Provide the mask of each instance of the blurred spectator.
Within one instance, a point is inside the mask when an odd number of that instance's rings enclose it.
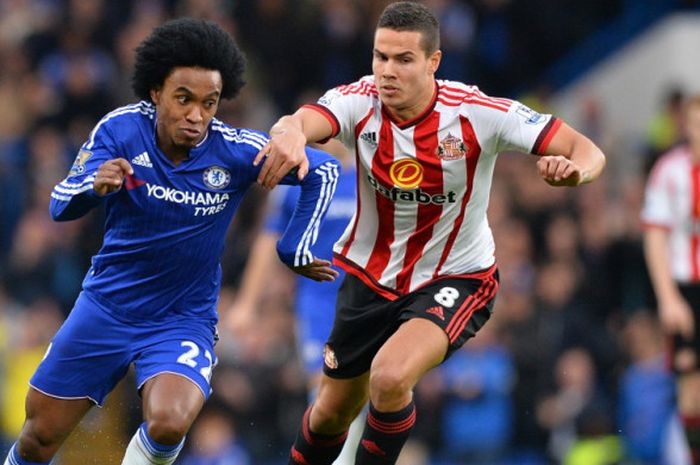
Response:
[[[623,335],[625,351],[630,360],[621,377],[618,406],[620,427],[629,458],[640,465],[663,465],[664,448],[671,444],[669,440],[669,430],[675,410],[675,386],[673,376],[667,367],[663,343],[663,336],[657,319],[645,311],[639,311],[631,316],[625,326]]]
[[[2,430],[4,437],[17,437],[24,421],[24,400],[29,380],[45,353],[51,339],[63,320],[63,316],[56,302],[48,298],[41,298],[35,300],[22,309],[16,307],[11,317],[12,331],[8,333],[8,345],[12,350],[3,352],[4,377],[2,395]]]
[[[179,465],[248,465],[252,463],[248,453],[237,437],[233,420],[226,415],[220,407],[210,404],[202,411],[192,428],[190,435],[190,446],[175,463]]]
[[[477,26],[476,21],[476,15],[469,4],[456,0],[430,0],[425,3],[435,14],[440,24],[442,59],[438,74],[438,78],[464,82],[470,81],[475,73],[470,72],[472,49]]]
[[[499,339],[497,326],[494,324],[485,326],[473,340],[457,351],[442,365],[435,370],[441,381],[441,394],[443,398],[441,425],[442,436],[438,456],[447,460],[466,465],[476,465],[484,463],[496,463],[507,456],[512,434],[513,412],[511,393],[514,386],[515,376],[511,355]]]
[[[609,400],[601,389],[591,354],[582,348],[572,348],[563,352],[556,362],[555,372],[556,382],[555,390],[540,401],[537,407],[537,416],[541,425],[549,431],[549,439],[548,450],[554,460],[561,464],[581,437],[597,437],[607,435],[614,431],[614,421],[611,417]],[[614,462],[597,462],[602,464]]]
[[[647,173],[658,156],[683,140],[683,110],[684,94],[681,88],[673,87],[666,91],[663,101],[661,106],[650,122],[647,131],[647,155],[646,171]]]

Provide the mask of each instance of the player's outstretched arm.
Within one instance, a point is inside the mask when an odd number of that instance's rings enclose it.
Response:
[[[330,266],[330,262],[313,256],[311,248],[315,243],[319,233],[320,224],[325,217],[334,195],[340,173],[340,165],[338,161],[325,152],[306,147],[305,151],[309,160],[310,172],[301,182],[289,176],[282,182],[300,183],[301,191],[292,215],[285,231],[277,244],[277,252],[282,262],[295,272],[304,276],[320,281],[333,280],[337,274]]]
[[[595,180],[602,172],[606,163],[604,154],[591,140],[568,125],[562,122],[546,150],[537,163],[538,173],[548,184],[555,186],[575,186]]]
[[[258,183],[267,189],[271,189],[285,176],[293,169],[297,169],[297,176],[299,180],[303,179],[309,171],[309,164],[305,152],[305,144],[325,139],[331,136],[332,128],[330,123],[316,111],[306,108],[301,108],[292,115],[283,116],[270,130],[271,140],[259,151],[253,162],[256,167],[264,159],[263,165],[258,177]]]

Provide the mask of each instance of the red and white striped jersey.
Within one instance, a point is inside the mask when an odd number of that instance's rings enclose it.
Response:
[[[671,150],[660,157],[654,165],[647,183],[644,203],[641,214],[641,219],[644,227],[664,227],[669,233],[669,256],[672,275],[676,281],[683,283],[700,282],[700,164],[694,163],[688,146],[681,146]]]
[[[382,105],[372,76],[367,76],[356,82],[330,90],[314,104],[308,106],[322,113],[332,124],[334,136],[356,153],[358,195],[355,215],[334,248],[334,263],[358,277],[383,296],[394,299],[442,276],[468,274],[494,267],[494,243],[486,213],[496,154],[510,150],[542,154],[561,121],[549,115],[542,115],[515,101],[487,96],[475,87],[456,82],[437,80],[433,100],[425,112],[412,120],[400,122]]]

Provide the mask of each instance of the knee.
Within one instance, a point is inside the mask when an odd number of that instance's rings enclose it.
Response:
[[[320,398],[314,403],[308,425],[313,432],[321,434],[332,434],[341,433],[347,431],[352,422],[362,409],[364,402],[344,408],[332,405]]]
[[[151,439],[160,444],[167,445],[175,445],[182,441],[189,429],[192,421],[185,415],[180,413],[175,410],[167,411],[153,411],[147,420],[147,432]]]
[[[59,434],[49,425],[30,420],[26,420],[18,439],[17,451],[22,459],[32,462],[48,462],[53,456],[61,445],[63,439],[63,435]]]
[[[370,398],[374,406],[384,411],[391,411],[400,409],[411,399],[413,384],[409,377],[399,367],[391,366],[373,366],[370,375]]]

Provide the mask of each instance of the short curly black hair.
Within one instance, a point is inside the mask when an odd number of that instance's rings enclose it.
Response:
[[[232,37],[215,23],[198,19],[183,18],[170,21],[154,29],[150,35],[135,49],[135,64],[132,79],[132,88],[136,96],[142,100],[150,101],[150,91],[161,87],[174,68],[179,67],[199,67],[220,72],[222,79],[222,87],[221,98],[229,99],[235,97],[244,85],[245,57]]]

